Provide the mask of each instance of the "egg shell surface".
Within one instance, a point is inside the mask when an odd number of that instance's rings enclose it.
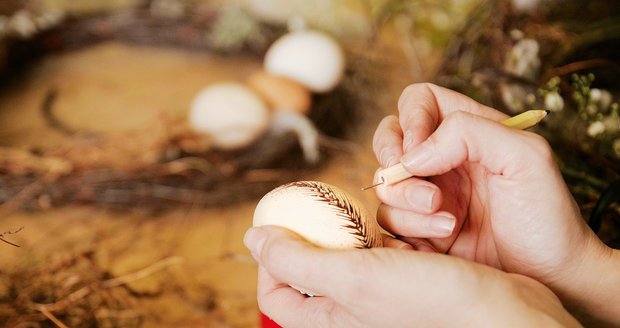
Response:
[[[334,89],[343,78],[345,67],[345,58],[342,48],[333,38],[326,34],[314,31],[295,31],[287,34],[278,39],[268,50],[265,56],[264,63],[265,70],[271,74],[283,76],[299,82],[314,92],[323,93]]]
[[[333,249],[369,248],[382,246],[382,240],[379,227],[374,217],[370,215],[363,205],[357,200],[345,192],[334,186],[325,183],[313,181],[298,181],[278,187],[270,192],[261,199],[256,208],[253,219],[254,226],[273,225],[289,229],[316,246]]]
[[[194,99],[189,114],[190,125],[195,131],[208,134],[212,139],[215,146],[224,149],[233,149],[247,146],[257,138],[267,129],[269,120],[269,112],[267,107],[259,96],[253,91],[244,85],[236,82],[224,82],[211,85],[200,91]]]

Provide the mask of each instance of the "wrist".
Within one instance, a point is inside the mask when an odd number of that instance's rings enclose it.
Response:
[[[590,241],[586,251],[575,268],[567,271],[573,277],[561,285],[551,287],[560,297],[565,305],[579,320],[588,325],[605,326],[616,326],[620,321],[620,304],[617,300],[620,293],[620,251],[609,248],[594,236]]]
[[[579,322],[565,309],[557,296],[548,288],[539,282],[528,277],[515,274],[509,274],[510,279],[505,281],[499,293],[489,298],[494,301],[487,306],[491,313],[483,317],[484,322],[478,322],[480,326],[499,326],[505,326],[507,322],[511,322],[510,326],[519,327],[580,327]]]

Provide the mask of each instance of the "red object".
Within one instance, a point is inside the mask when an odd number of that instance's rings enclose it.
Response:
[[[265,315],[261,313],[260,315],[261,319],[261,328],[282,328],[274,321],[269,318]]]

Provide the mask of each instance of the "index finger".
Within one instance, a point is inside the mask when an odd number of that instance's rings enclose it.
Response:
[[[498,121],[506,119],[508,116],[492,108],[485,106],[466,96],[452,90],[429,83],[419,83],[408,86],[403,92],[400,97],[398,105],[399,113],[399,123],[404,134],[403,147],[403,152],[407,152],[420,143],[428,138],[447,115],[456,111],[463,111],[490,119]]]
[[[373,150],[377,159],[383,168],[387,168],[399,162],[403,154],[402,149],[402,143],[403,137],[398,118],[395,116],[391,115],[384,118],[379,124],[375,132],[373,139]]]

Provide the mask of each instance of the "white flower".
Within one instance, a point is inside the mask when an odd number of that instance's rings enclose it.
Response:
[[[509,32],[512,39],[516,41],[523,39],[525,36],[525,35],[521,30],[517,29],[514,29]]]
[[[34,19],[34,21],[39,28],[43,30],[51,28],[59,23],[64,19],[65,15],[62,11],[48,11],[42,14],[41,14]]]
[[[589,103],[598,106],[599,110],[604,112],[608,109],[612,102],[612,96],[609,91],[596,88],[593,88],[590,90]]]
[[[37,32],[37,28],[33,20],[33,18],[28,12],[24,10],[20,10],[13,15],[10,19],[9,24],[10,29],[20,37],[23,38],[27,38],[31,36]]]
[[[537,40],[525,38],[527,39],[522,39],[517,42],[508,54],[505,65],[505,70],[509,73],[529,79],[535,79],[538,75],[541,63],[538,56],[539,50],[539,45]]]
[[[596,122],[591,123],[587,130],[588,135],[591,137],[595,137],[600,134],[604,133],[606,128],[604,123],[600,121],[596,121]]]
[[[555,112],[563,110],[564,106],[564,102],[562,97],[556,92],[550,92],[545,95],[544,104],[545,102],[545,108],[551,111]]]
[[[514,8],[518,11],[532,11],[538,7],[542,1],[540,0],[512,0],[512,4]]]
[[[602,90],[597,88],[592,88],[590,91],[590,101],[594,102],[598,102],[600,99],[602,94]]]
[[[502,100],[505,105],[511,112],[515,113],[522,112],[525,108],[524,102],[527,98],[527,94],[525,90],[520,86],[516,84],[507,84],[501,83],[499,87],[500,93]]]

